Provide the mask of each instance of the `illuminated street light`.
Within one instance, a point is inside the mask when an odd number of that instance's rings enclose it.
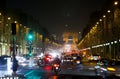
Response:
[[[110,13],[112,11],[108,10],[107,12]]]
[[[99,22],[96,23],[99,24]]]
[[[81,34],[81,32],[78,33]]]
[[[107,16],[103,15],[103,19],[104,18]]]
[[[116,1],[115,0],[114,5],[118,5],[118,1]]]
[[[16,23],[17,23],[17,21],[13,22]]]
[[[9,20],[12,18],[8,17],[8,21]]]
[[[22,24],[19,25],[22,26]]]
[[[97,24],[94,26],[97,27]]]
[[[102,19],[99,20],[102,21]]]

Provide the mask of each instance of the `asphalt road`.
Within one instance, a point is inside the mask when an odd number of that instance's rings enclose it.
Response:
[[[26,78],[31,79],[35,79],[33,78],[38,79],[56,79],[53,77],[57,77],[55,78],[59,77],[57,75],[64,75],[62,74],[69,75],[74,75],[72,74],[77,75],[95,75],[94,69],[92,65],[88,65],[88,63],[87,63],[83,65],[82,64],[75,66],[77,65],[67,64],[62,64],[61,67],[61,71],[56,75],[54,72],[53,70],[52,72],[51,66],[47,65],[49,66],[44,66],[40,67],[36,66],[37,67],[26,67],[28,66],[24,67],[21,67],[17,72],[17,74],[21,74],[25,76]]]
[[[57,75],[53,72],[55,71],[52,71],[51,66],[47,65],[49,66],[42,66],[40,67],[36,66],[32,67],[26,66],[25,67],[19,66],[19,68],[17,72],[18,75],[21,75],[25,77],[25,79],[58,79],[59,77],[59,75],[75,75],[90,76],[95,76],[96,74],[94,69],[94,65],[95,67],[96,63],[85,63],[78,65],[73,65],[69,63],[70,64],[65,64],[65,63],[61,65],[61,70]]]

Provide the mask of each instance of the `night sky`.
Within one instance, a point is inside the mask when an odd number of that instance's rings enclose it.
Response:
[[[89,17],[92,12],[96,10],[100,10],[102,6],[106,1],[107,0],[8,0],[8,4],[7,5],[12,8],[16,8],[21,9],[25,12],[29,14],[38,19],[39,19],[40,24],[44,27],[46,27],[49,31],[50,33],[59,34],[63,32],[64,31],[70,29],[68,30],[78,31],[76,32],[82,31],[84,27],[85,27],[89,20]]]

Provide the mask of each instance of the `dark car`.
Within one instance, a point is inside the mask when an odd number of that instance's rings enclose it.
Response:
[[[115,61],[113,60],[111,60],[106,58],[102,58],[97,62],[101,65],[106,66],[114,66],[115,65]]]
[[[1,70],[6,69],[7,69],[7,58],[10,58],[10,56],[5,55],[1,55],[3,56],[0,56],[0,69],[3,69]]]
[[[98,67],[99,65],[99,68],[97,68],[97,71],[103,74],[104,73],[109,74],[107,73],[114,74],[119,72],[119,68],[120,64],[118,67],[118,62],[116,61],[105,58],[102,58],[97,64]]]
[[[0,55],[0,65],[4,65],[7,64],[7,58],[11,56],[6,55],[2,55],[1,57]]]
[[[82,62],[82,57],[80,56],[76,56],[76,59],[72,60],[74,61],[74,64],[81,64]]]

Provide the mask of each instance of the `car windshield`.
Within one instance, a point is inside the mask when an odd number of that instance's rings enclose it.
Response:
[[[120,0],[0,0],[0,79],[116,79],[120,78]]]

